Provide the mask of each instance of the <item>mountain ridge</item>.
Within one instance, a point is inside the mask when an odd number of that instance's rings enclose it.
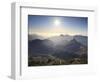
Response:
[[[60,60],[61,62],[62,60],[62,64],[70,64],[74,63],[72,64],[81,63],[79,64],[83,63],[87,63],[87,56],[88,58],[87,54],[88,56],[87,51],[88,47],[87,46],[87,41],[88,37],[86,36],[76,35],[72,37],[72,35],[70,38],[70,35],[59,35],[61,36],[56,36],[48,38],[42,39],[44,38],[40,39],[35,37],[36,38],[32,40],[28,40],[28,52],[29,62],[32,62],[28,64],[31,65],[37,65],[37,60],[38,62],[42,61],[40,62],[46,62],[46,64],[50,65],[53,64],[61,64]],[[45,63],[44,64],[42,63],[43,64],[40,63],[40,65],[44,65]]]

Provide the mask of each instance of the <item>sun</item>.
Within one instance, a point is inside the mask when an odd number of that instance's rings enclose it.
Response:
[[[56,26],[60,26],[61,23],[60,20],[56,19],[54,21],[54,25]]]

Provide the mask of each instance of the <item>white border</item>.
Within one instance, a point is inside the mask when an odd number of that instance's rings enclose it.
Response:
[[[83,74],[81,75],[87,74],[91,74],[95,73],[95,62],[93,61],[95,51],[94,53],[94,51],[93,42],[90,42],[94,40],[95,34],[95,9],[93,8],[85,8],[66,6],[66,7],[54,5],[53,4],[51,8],[51,6],[47,4],[47,5],[40,4],[20,3],[13,3],[12,6],[12,33],[13,31],[12,38],[13,38],[12,45],[12,78],[17,79],[26,79],[33,78],[50,77],[65,76],[74,75],[78,75]],[[88,47],[89,51],[88,52],[89,60],[88,58],[89,64],[87,65],[70,65],[56,66],[52,66],[34,67],[27,67],[27,64],[25,63],[29,63],[27,61],[27,34],[28,30],[27,25],[27,16],[28,14],[43,15],[49,15],[66,16],[75,16],[84,17],[88,17],[89,22],[88,23],[88,34],[89,38]],[[14,28],[15,26],[15,30]]]

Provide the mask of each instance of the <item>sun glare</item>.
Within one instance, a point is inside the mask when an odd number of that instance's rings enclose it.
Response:
[[[54,24],[55,26],[59,26],[61,24],[60,20],[56,19],[55,21],[54,19]]]

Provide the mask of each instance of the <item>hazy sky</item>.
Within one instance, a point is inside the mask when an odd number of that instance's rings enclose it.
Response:
[[[28,24],[29,34],[37,34],[45,36],[54,36],[62,34],[77,35],[87,35],[88,22],[88,18],[86,17],[75,17],[61,16],[47,16],[39,15],[41,16],[37,15],[28,15]]]

